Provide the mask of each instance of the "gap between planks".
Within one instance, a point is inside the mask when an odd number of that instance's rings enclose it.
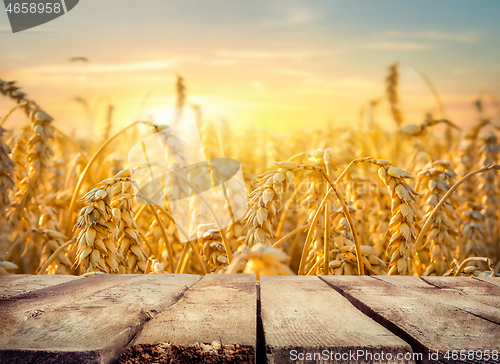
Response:
[[[388,320],[378,313],[373,310],[366,304],[351,295],[337,286],[332,285],[331,283],[325,280],[319,275],[319,279],[321,280],[344,297],[356,308],[361,312],[379,324],[386,328],[396,336],[404,341],[409,344],[412,349],[413,353],[423,353],[427,350],[424,346],[405,331],[392,322]],[[421,361],[417,361],[416,364],[421,364]],[[373,279],[375,277],[370,277]]]

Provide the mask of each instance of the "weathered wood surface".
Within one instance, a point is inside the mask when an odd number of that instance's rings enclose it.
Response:
[[[460,362],[460,358],[447,361],[442,356],[449,350],[500,350],[500,278],[428,277],[344,277],[331,276],[311,277],[263,277],[259,285],[253,275],[210,275],[205,277],[184,275],[153,274],[149,275],[102,275],[90,277],[13,275],[0,277],[0,363],[144,363],[152,362],[189,363],[266,363],[313,363],[304,355],[329,350],[327,355],[344,354],[360,349],[365,353],[404,353],[406,361],[429,362],[428,351],[440,353],[436,362]],[[296,359],[304,354],[303,360],[292,360],[290,351],[296,349]],[[488,361],[467,358],[461,362],[475,363]],[[353,361],[353,357],[347,356],[343,362]],[[423,353],[422,359],[411,355]]]
[[[497,286],[500,286],[500,277],[477,277],[479,278],[475,278],[475,279],[483,281]]]
[[[174,305],[162,312],[146,324],[138,336],[134,339],[121,357],[120,363],[142,363],[152,361],[156,362],[177,363],[253,363],[255,359],[256,333],[256,308],[257,300],[255,275],[207,275],[189,289],[179,301]]]
[[[405,289],[409,289],[420,294],[424,294],[428,298],[440,302],[446,305],[452,305],[456,308],[469,313],[475,316],[500,324],[500,309],[498,309],[500,302],[499,296],[488,296],[482,300],[480,294],[475,297],[466,294],[467,290],[461,291],[455,289],[439,288],[439,278],[446,278],[442,276],[435,280],[437,285],[431,284],[432,278],[423,278],[408,276],[399,276],[389,279],[385,276],[375,278],[389,283],[398,288]],[[464,277],[460,277],[454,280],[458,285],[461,280],[468,279]],[[478,282],[478,292],[481,292],[481,283]],[[465,288],[467,284],[465,282],[461,284]],[[450,280],[449,285],[453,285]],[[446,286],[446,283],[441,284]]]
[[[411,347],[401,339],[382,326],[363,314],[357,309],[345,298],[317,277],[311,276],[305,276],[295,277],[262,277],[260,285],[261,313],[268,363],[277,364],[294,362],[299,363],[308,363],[307,356],[317,352],[317,358],[321,359],[321,354],[325,354],[324,361],[335,361],[335,354],[345,356],[336,362],[351,363],[358,363],[365,360],[368,352],[372,355],[381,353],[390,354],[395,360],[398,354],[405,354],[412,351]],[[359,349],[364,355],[352,357]],[[414,362],[404,360],[399,363]],[[300,361],[299,355],[304,355]]]
[[[438,295],[446,292],[451,293],[455,292],[459,295],[478,302],[495,307],[495,308],[500,309],[500,287],[484,281],[473,278],[463,277],[459,277],[450,280],[449,277],[422,277],[422,280],[439,289],[437,292]]]
[[[0,363],[49,362],[80,363],[106,363],[115,361],[130,341],[146,321],[173,303],[193,284],[201,278],[199,276],[185,275],[102,275],[79,279],[29,293],[0,300],[0,321],[2,325],[2,333],[0,337]]]
[[[346,297],[363,312],[386,327],[412,345],[414,351],[423,353],[422,362],[428,362],[429,354],[438,352],[439,356],[438,362],[446,362],[444,356],[447,351],[459,350],[498,350],[500,345],[500,310],[494,305],[490,305],[464,295],[454,289],[441,289],[417,277],[345,277],[325,276],[321,278]],[[466,358],[464,361],[459,359],[448,362],[484,363],[488,362],[495,363],[499,360],[479,360]],[[460,280],[464,278],[448,278],[452,280]]]
[[[36,290],[72,281],[78,279],[82,279],[81,277],[69,275],[26,275],[10,275],[6,276],[0,280],[0,300],[18,295],[29,293]]]

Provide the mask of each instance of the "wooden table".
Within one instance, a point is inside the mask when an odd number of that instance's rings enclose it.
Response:
[[[256,282],[254,275],[213,275],[152,274],[148,275],[100,275],[84,278],[73,276],[38,276],[20,275],[0,276],[0,363],[272,363],[360,363],[364,362],[391,363],[500,363],[500,278],[405,277],[311,276],[267,276]]]

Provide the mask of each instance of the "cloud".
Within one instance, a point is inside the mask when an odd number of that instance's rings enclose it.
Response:
[[[311,24],[315,23],[324,17],[324,13],[318,8],[311,6],[311,4],[303,1],[293,2],[288,0],[286,1],[281,1],[274,3],[274,11],[275,15],[271,17],[260,20],[260,25],[264,27],[274,27],[293,26]]]
[[[319,50],[297,51],[289,51],[285,52],[275,51],[258,51],[252,50],[236,51],[222,50],[215,52],[217,56],[230,58],[253,59],[268,59],[291,58],[306,58],[317,57],[336,54],[337,53],[329,50]]]
[[[475,42],[479,40],[480,36],[478,32],[470,31],[460,34],[447,33],[445,32],[432,30],[411,32],[399,31],[388,31],[380,32],[375,34],[374,38],[379,40],[396,39],[415,39],[433,41],[451,41],[456,42],[471,43]]]
[[[370,49],[385,50],[413,51],[421,50],[425,50],[435,48],[435,46],[431,44],[427,43],[411,42],[374,42],[366,44],[360,46],[360,48]]]
[[[296,25],[300,25],[313,23],[317,21],[322,17],[321,12],[318,11],[309,7],[300,6],[298,7],[289,7],[283,19],[286,23]]]
[[[88,64],[81,64],[77,65],[68,63],[49,66],[42,66],[25,69],[28,71],[39,73],[71,74],[75,73],[80,74],[84,72],[95,74],[122,73],[131,72],[150,71],[154,71],[171,69],[190,59],[187,58],[174,58],[169,60],[145,62],[114,64],[106,64],[92,63],[92,61]]]
[[[480,38],[479,33],[471,31],[465,32],[460,34],[456,33],[448,33],[440,31],[431,30],[410,32],[406,31],[391,30],[375,33],[372,38],[373,42],[361,45],[360,48],[386,50],[411,51],[415,51],[431,49],[438,47],[438,42],[450,42],[471,43],[475,42]]]

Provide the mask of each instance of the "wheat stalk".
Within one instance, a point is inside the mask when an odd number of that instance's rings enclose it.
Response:
[[[29,148],[28,141],[32,133],[31,129],[28,127],[24,127],[20,135],[16,136],[10,143],[12,151],[11,156],[12,160],[15,164],[15,184],[18,185],[27,175],[26,164],[27,166],[28,148]]]
[[[198,242],[202,247],[203,256],[204,256],[208,264],[212,269],[212,273],[219,273],[224,272],[225,268],[230,264],[227,258],[221,236],[218,230],[214,229],[211,229],[203,233],[199,232],[202,236],[198,238]]]
[[[461,207],[461,218],[462,222],[460,228],[460,235],[463,242],[462,250],[463,250],[461,255],[466,258],[470,257],[486,255],[488,251],[486,234],[487,230],[485,222],[485,215],[481,212],[482,208],[480,205],[468,202]]]
[[[429,128],[436,125],[441,124],[445,124],[448,126],[460,131],[461,130],[457,125],[450,121],[446,119],[441,119],[437,120],[428,115],[427,119],[423,123],[418,125],[412,124],[401,127],[400,131],[405,134],[411,136],[423,137],[428,134]]]
[[[258,186],[249,196],[249,209],[244,218],[248,231],[245,243],[250,247],[261,242],[267,245],[273,245],[275,240],[273,232],[273,225],[276,220],[276,214],[280,211],[281,199],[283,192],[286,188],[287,184],[295,178],[295,173],[301,169],[298,163],[290,161],[284,162],[276,162],[277,170],[271,171],[263,174],[257,177],[253,182]]]
[[[492,260],[490,258],[482,257],[473,257],[465,259],[457,268],[456,271],[453,275],[455,277],[463,274],[467,275],[480,276],[497,276]],[[480,272],[478,268],[473,266],[465,267],[465,265],[473,261],[481,261],[487,263],[490,271]]]
[[[403,123],[403,119],[399,104],[398,86],[399,80],[398,64],[397,63],[389,67],[389,73],[386,79],[386,94],[389,101],[392,115],[397,125],[399,126]]]
[[[489,248],[487,253],[493,253],[498,255],[500,251],[499,233],[498,228],[500,203],[499,194],[498,175],[497,171],[493,170],[483,173],[481,176],[481,182],[478,187],[480,191],[477,201],[483,206],[483,213],[485,217],[485,222],[488,233],[489,239],[487,239],[489,243]],[[499,157],[500,153],[500,146],[495,135],[492,135],[485,139],[485,140],[481,154],[480,164],[485,167],[496,163],[500,161]]]
[[[469,173],[453,185],[446,193],[441,199],[432,212],[428,217],[419,234],[415,243],[416,246],[420,246],[427,231],[432,224],[432,220],[439,211],[446,201],[458,187],[469,179],[473,176],[478,174],[493,170],[500,170],[500,165],[490,165],[490,166],[479,169]]]
[[[61,230],[59,222],[57,219],[57,212],[56,208],[47,205],[45,201],[41,201],[38,208],[40,213],[38,224],[40,229],[34,230],[33,239],[36,247],[43,246],[39,267],[38,266],[37,271],[46,261],[64,242],[68,240],[64,235],[58,232]],[[70,271],[72,265],[70,259],[65,254],[61,253],[54,260],[56,261],[50,267],[49,271],[53,274],[59,273],[66,274]],[[47,199],[51,199],[49,195]]]
[[[379,167],[378,173],[382,181],[386,184],[392,199],[392,208],[391,206],[392,217],[388,227],[392,234],[388,247],[388,255],[390,258],[388,269],[388,274],[393,275],[397,274],[402,275],[407,275],[411,270],[415,244],[414,239],[416,238],[415,221],[416,214],[415,201],[418,194],[405,180],[414,178],[409,173],[400,168],[394,166],[389,162],[384,160],[378,159],[369,162]]]
[[[103,181],[98,185],[99,187],[110,186],[114,193],[110,203],[114,222],[117,228],[116,236],[118,241],[118,254],[124,261],[128,271],[132,273],[136,272],[141,273],[145,272],[147,263],[147,259],[146,254],[139,244],[139,231],[134,216],[132,205],[134,196],[133,189],[133,184],[130,177],[130,171],[126,169],[120,172],[113,177]]]
[[[111,133],[113,126],[113,112],[114,108],[113,105],[109,104],[108,107],[106,119],[106,123],[104,131],[103,136],[104,141],[108,140],[111,134]]]
[[[9,214],[10,225],[15,227],[19,226],[19,222],[26,218],[26,214],[28,211],[31,200],[41,188],[46,180],[50,166],[50,161],[54,154],[50,142],[54,137],[51,123],[52,119],[42,111],[32,110],[30,116],[32,123],[32,129],[34,133],[29,142],[28,167],[29,171],[27,177],[21,181]]]
[[[432,274],[443,275],[453,260],[456,243],[455,238],[457,234],[456,219],[456,213],[453,199],[451,198],[446,201],[443,208],[439,213],[433,217],[431,229],[428,235],[426,244],[429,244],[430,262],[424,274],[427,276]],[[450,184],[456,175],[451,166],[450,162],[446,160],[440,160],[428,164],[417,176],[417,184],[416,189],[422,188],[422,200],[425,201],[425,218],[430,215],[439,201],[450,188]]]
[[[81,266],[86,273],[99,271],[105,273],[118,273],[119,258],[116,254],[116,227],[112,217],[112,210],[110,206],[111,200],[110,198],[113,194],[113,187],[109,185],[103,185],[93,189],[83,196],[81,200],[86,205],[80,210],[75,227],[78,233],[77,244],[77,253],[74,265],[76,267]]]
[[[184,80],[182,77],[178,76],[176,78],[176,102],[175,106],[176,112],[174,118],[174,124],[175,124],[179,123],[182,118],[182,113],[185,105],[186,95],[186,89],[184,84]]]
[[[42,274],[45,272],[45,271],[57,256],[61,253],[70,245],[76,242],[76,239],[71,239],[62,245],[56,250],[51,255],[37,273],[37,275]],[[92,274],[101,273],[103,272],[99,272],[95,271],[97,272],[92,272],[81,275],[83,276],[87,276],[85,275]]]
[[[10,203],[9,190],[12,190],[14,187],[14,182],[13,177],[15,165],[14,161],[10,157],[9,155],[11,151],[8,145],[4,143],[3,136],[6,130],[0,126],[0,219],[4,220],[6,217],[6,210]]]

